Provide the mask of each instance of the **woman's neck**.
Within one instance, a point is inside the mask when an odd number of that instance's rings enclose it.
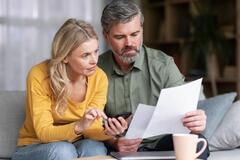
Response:
[[[69,67],[65,68],[67,69],[67,74],[70,84],[74,85],[79,84],[85,84],[87,80],[87,77],[83,75],[81,75],[74,73]]]

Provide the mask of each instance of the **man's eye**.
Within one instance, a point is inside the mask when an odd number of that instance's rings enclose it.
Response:
[[[138,36],[138,33],[135,33],[130,36],[134,37]]]
[[[116,39],[122,39],[124,37],[122,36],[115,36]]]

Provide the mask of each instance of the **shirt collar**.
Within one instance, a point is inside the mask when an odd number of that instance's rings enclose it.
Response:
[[[143,45],[140,50],[140,51],[139,55],[134,63],[133,67],[138,69],[141,70],[142,70],[143,66],[144,60],[145,51]]]

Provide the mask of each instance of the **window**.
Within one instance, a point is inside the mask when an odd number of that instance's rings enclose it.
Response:
[[[25,90],[26,77],[30,67],[50,57],[51,45],[52,40],[55,33],[65,20],[71,17],[84,20],[92,24],[97,32],[100,40],[100,50],[105,49],[105,46],[100,25],[100,18],[102,10],[104,6],[104,1],[94,0],[21,0],[21,4],[18,0],[0,0],[0,78],[0,90]]]

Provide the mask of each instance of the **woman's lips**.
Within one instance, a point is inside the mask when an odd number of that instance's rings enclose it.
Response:
[[[93,67],[87,69],[90,71],[92,71],[96,69],[96,66]]]

